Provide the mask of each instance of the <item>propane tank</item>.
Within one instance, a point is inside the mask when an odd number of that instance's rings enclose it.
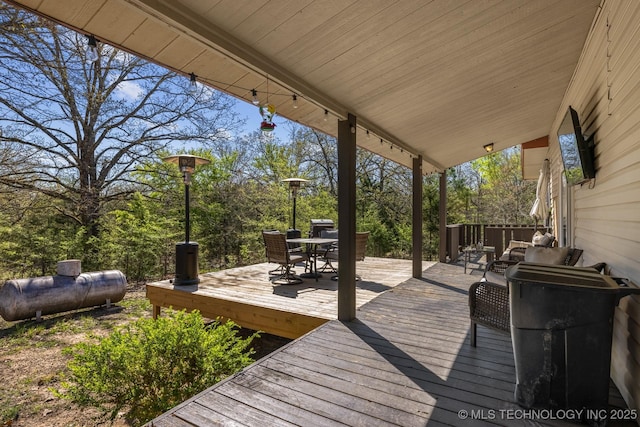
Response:
[[[7,321],[23,320],[43,315],[56,313],[117,302],[123,299],[126,292],[126,277],[118,269],[98,272],[83,273],[76,276],[66,276],[58,275],[23,279],[7,280],[0,289],[0,316]]]

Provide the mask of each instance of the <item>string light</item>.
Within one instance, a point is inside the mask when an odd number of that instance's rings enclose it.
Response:
[[[98,52],[97,45],[97,41],[94,35],[88,35],[87,47],[86,52],[86,59],[87,63],[91,64],[97,61],[99,57]]]
[[[190,78],[189,93],[193,94],[197,92],[197,77],[194,73],[190,73]]]
[[[255,89],[249,89],[245,87],[235,86],[235,85],[222,82],[204,79],[205,84],[215,85],[217,84],[224,85],[228,87],[233,87],[247,91],[250,90],[252,95],[252,103],[255,105],[260,105],[260,102],[258,98],[258,91]],[[278,93],[271,95],[277,96],[281,96],[285,95],[292,98],[292,106],[295,110],[299,106],[297,94],[286,94]],[[329,110],[324,107],[323,121],[327,122],[329,118]],[[371,136],[377,136],[368,129],[363,129],[366,133],[366,139],[370,140]],[[194,74],[190,72],[191,84],[193,84],[194,79],[201,80]],[[400,153],[405,154],[403,147],[395,147],[398,148]],[[267,102],[269,102],[268,81],[267,79]],[[383,138],[379,138],[380,143],[383,147],[385,143]],[[407,153],[410,159],[414,159],[414,155],[410,152]],[[394,148],[393,144],[389,143],[388,142],[390,151]],[[352,127],[351,130],[353,133],[356,129]],[[267,134],[266,136],[271,136]]]

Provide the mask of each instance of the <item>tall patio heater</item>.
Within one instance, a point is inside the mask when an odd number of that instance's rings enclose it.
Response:
[[[288,182],[291,193],[293,200],[292,229],[296,231],[296,205],[297,193],[301,186],[302,182],[308,182],[308,180],[301,178],[289,178],[281,180],[284,182]]]
[[[190,241],[190,204],[189,189],[191,181],[191,175],[195,170],[195,166],[211,163],[207,159],[191,155],[178,155],[168,157],[162,160],[168,163],[172,163],[177,164],[182,173],[185,187],[185,240],[176,244],[176,264],[174,285],[191,285],[199,283],[198,255],[198,243]]]

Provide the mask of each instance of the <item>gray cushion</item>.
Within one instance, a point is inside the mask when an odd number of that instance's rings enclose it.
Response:
[[[532,239],[532,241],[533,245],[540,246],[551,246],[555,238],[552,234],[548,233],[543,234],[538,231],[537,230]]]
[[[560,265],[564,264],[566,258],[569,252],[569,247],[563,247],[549,248],[545,247],[528,247],[525,252],[525,256],[524,261],[527,262]]]

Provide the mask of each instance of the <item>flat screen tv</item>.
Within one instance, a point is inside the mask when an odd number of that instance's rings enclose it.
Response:
[[[566,177],[568,185],[573,185],[582,183],[595,177],[594,156],[594,147],[593,136],[586,139],[582,133],[580,123],[577,112],[570,105],[558,131],[558,139]]]

